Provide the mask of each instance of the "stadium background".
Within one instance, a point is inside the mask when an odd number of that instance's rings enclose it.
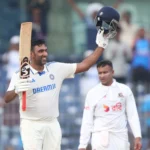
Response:
[[[6,65],[3,61],[3,55],[8,51],[10,38],[15,35],[19,34],[20,27],[20,23],[26,21],[32,21],[31,11],[33,7],[30,5],[32,0],[2,0],[0,2],[0,150],[22,150],[22,145],[19,132],[19,124],[18,101],[13,102],[10,104],[5,105],[3,102],[3,97],[8,85],[7,77]],[[72,9],[66,0],[41,0],[41,4],[40,8],[42,12],[42,16],[43,36],[47,42],[49,54],[49,61],[75,62],[79,62],[83,57],[83,55],[86,49],[85,40],[85,25],[77,15]],[[62,129],[63,136],[62,143],[62,150],[77,150],[78,145],[79,141],[79,135],[81,123],[84,99],[82,95],[82,88],[80,84],[80,81],[84,75],[80,74],[73,79],[66,80],[64,81],[60,95],[60,116],[59,118]],[[150,101],[149,90],[145,88],[144,84],[141,83],[136,87],[133,85],[134,90],[139,113],[142,128],[143,142],[143,150],[147,150],[150,149]],[[150,18],[149,20],[150,13],[149,8],[150,4],[150,0],[124,0],[122,4],[117,8],[120,13],[124,10],[127,9],[131,11],[133,17],[132,22],[140,26],[144,27],[147,32],[148,38],[150,31]],[[89,0],[76,0],[77,5],[85,12],[87,6],[89,2],[99,2],[105,5],[113,5],[115,2],[115,0],[103,0],[99,1]],[[131,143],[133,142],[132,135],[129,131],[131,139]],[[129,74],[126,79],[130,79]],[[129,80],[130,84],[132,84],[132,80]],[[33,0],[35,2],[37,0]]]

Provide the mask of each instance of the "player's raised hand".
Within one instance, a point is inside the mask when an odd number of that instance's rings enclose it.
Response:
[[[15,93],[18,94],[21,92],[26,91],[28,91],[30,89],[31,79],[30,78],[26,79],[21,79],[19,78],[16,83],[15,86]]]
[[[105,49],[107,47],[109,39],[106,37],[105,38],[104,31],[104,30],[99,29],[96,36],[96,44],[100,47],[104,48]]]

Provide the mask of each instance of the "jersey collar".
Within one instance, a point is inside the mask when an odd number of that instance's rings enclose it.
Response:
[[[101,83],[99,84],[103,87],[116,87],[117,83],[115,79],[113,79],[113,83],[109,86],[106,86]]]
[[[33,74],[38,74],[38,71],[31,66],[30,65],[30,70],[32,73]],[[47,72],[48,71],[45,65],[44,64],[44,68],[43,71]]]

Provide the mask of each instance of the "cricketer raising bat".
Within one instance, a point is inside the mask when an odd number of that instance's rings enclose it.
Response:
[[[30,56],[31,40],[32,26],[32,22],[23,22],[25,23],[21,23],[20,32],[20,36],[19,51],[20,67],[20,78],[29,78],[30,74],[30,66],[29,68],[30,60]],[[25,90],[22,94],[22,110],[25,111],[26,111],[26,94]]]

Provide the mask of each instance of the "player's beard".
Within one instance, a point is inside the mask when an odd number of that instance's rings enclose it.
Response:
[[[46,64],[47,60],[47,57],[42,57],[41,59],[41,63],[42,65]]]
[[[45,65],[47,61],[47,57],[41,57],[37,60],[37,64],[40,66],[41,66]]]

